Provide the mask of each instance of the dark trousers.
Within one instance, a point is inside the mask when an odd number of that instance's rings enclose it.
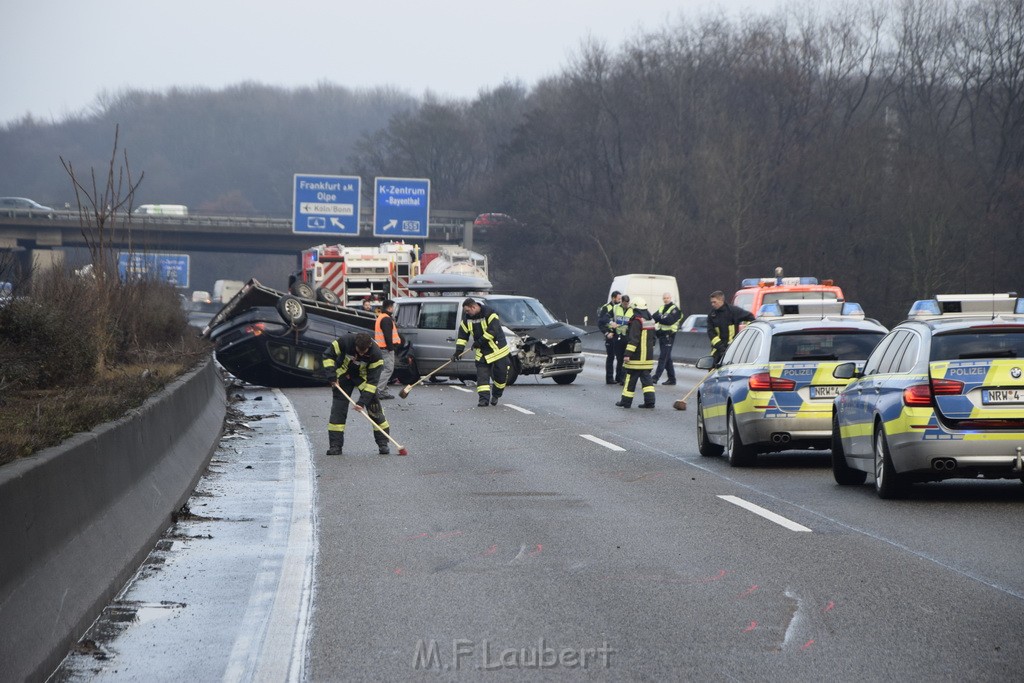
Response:
[[[495,397],[501,397],[507,385],[508,376],[510,365],[510,358],[506,356],[489,364],[480,359],[476,364],[478,397],[489,399],[492,392]]]
[[[666,372],[669,381],[675,382],[676,380],[674,368],[671,357],[675,334],[666,334],[658,337],[659,349],[659,357],[657,367],[653,376],[653,381],[656,383],[659,379],[663,371]]]
[[[627,369],[622,394],[622,402],[627,406],[631,405],[635,395],[635,391],[638,380],[642,387],[644,405],[651,406],[655,406],[655,387],[651,375],[651,371],[648,369],[639,370],[635,369]]]
[[[606,359],[606,382],[612,382],[616,381],[615,371],[616,365],[616,351],[615,338],[614,336],[610,338],[605,337]]]
[[[624,356],[627,343],[627,337],[618,335],[614,338],[615,344],[615,381],[621,383],[624,381],[624,370],[623,366],[624,362]]]
[[[340,392],[332,386],[332,402],[328,428],[329,432],[329,446],[340,448],[344,445],[344,435],[347,417],[350,405],[349,400]],[[380,428],[389,433],[389,424],[386,419],[379,399],[375,395],[366,406],[366,411],[369,416]],[[340,378],[339,383],[346,393],[355,400],[353,393],[356,389],[354,381],[347,378]],[[373,429],[374,442],[379,446],[386,446],[389,442],[386,436],[377,429]]]

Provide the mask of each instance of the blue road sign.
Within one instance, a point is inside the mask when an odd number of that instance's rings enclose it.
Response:
[[[163,281],[176,287],[183,288],[189,288],[190,255],[182,254],[157,254],[121,252],[118,257],[118,270],[120,278],[125,281],[139,279],[153,279]]]
[[[351,176],[331,176],[295,174],[293,192],[293,233],[310,234],[359,235],[361,178]]]
[[[390,178],[377,177],[375,181],[374,236],[394,238],[429,238],[430,179]]]

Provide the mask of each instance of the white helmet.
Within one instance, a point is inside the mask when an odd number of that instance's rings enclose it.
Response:
[[[640,309],[647,310],[647,305],[646,300],[642,297],[638,296],[631,300],[631,307],[635,309]]]

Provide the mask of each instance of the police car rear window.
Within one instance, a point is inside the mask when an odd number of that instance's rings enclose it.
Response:
[[[974,330],[936,335],[932,339],[930,361],[974,359],[1024,358],[1024,326],[1019,331],[995,330]]]
[[[875,346],[885,335],[881,332],[860,331],[850,332],[805,332],[777,334],[772,337],[769,362],[834,361],[866,360]]]

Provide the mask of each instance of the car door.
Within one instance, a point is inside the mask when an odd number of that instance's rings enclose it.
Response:
[[[720,436],[725,434],[727,426],[726,417],[728,400],[732,391],[738,360],[744,358],[754,342],[755,330],[745,329],[737,336],[724,355],[721,365],[710,373],[704,382],[702,389],[702,406],[705,428],[710,435]]]
[[[905,330],[895,330],[878,344],[865,364],[864,375],[843,392],[843,400],[840,407],[841,415],[841,424],[845,426],[848,440],[846,444],[848,456],[866,458],[873,456],[874,418],[878,407],[879,399],[887,377],[899,360],[909,341],[909,333]]]
[[[412,353],[416,361],[418,371],[422,375],[430,373],[448,361],[455,349],[455,333],[460,308],[457,301],[446,299],[433,300],[426,298],[414,304],[402,303],[398,308],[399,333],[409,340],[412,345]],[[406,322],[415,320],[414,326],[407,326]],[[450,368],[446,368],[441,374],[446,375]],[[466,361],[460,361],[458,365],[463,365]],[[416,313],[409,313],[412,308]]]

